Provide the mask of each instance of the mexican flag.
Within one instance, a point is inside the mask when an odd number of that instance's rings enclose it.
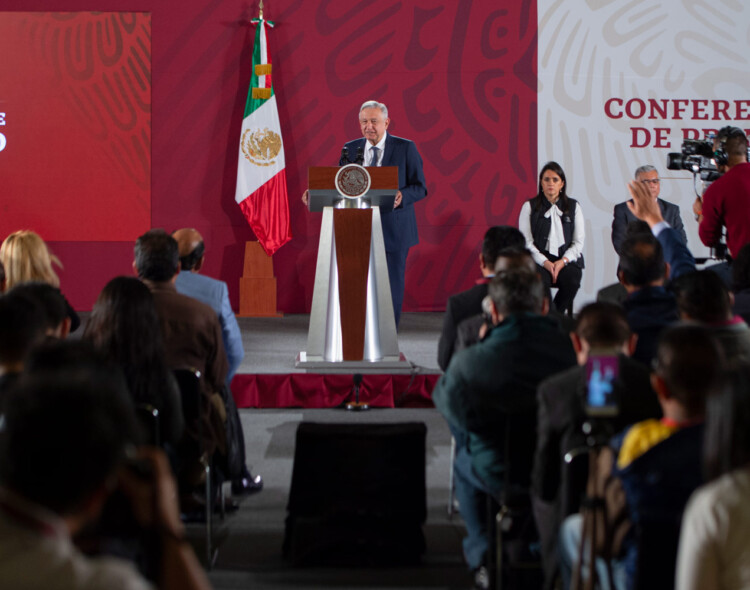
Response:
[[[270,256],[291,239],[290,223],[283,144],[276,100],[272,84],[272,64],[267,48],[266,25],[273,27],[273,23],[262,18],[252,20],[256,26],[251,83],[247,98],[240,138],[236,192],[235,198],[263,249]]]

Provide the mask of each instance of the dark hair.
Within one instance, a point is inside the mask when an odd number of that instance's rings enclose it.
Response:
[[[539,175],[538,192],[532,203],[533,209],[540,209],[547,201],[542,188],[542,179],[546,171],[551,171],[558,175],[561,179],[563,184],[559,196],[559,201],[558,206],[563,213],[569,212],[569,201],[567,195],[567,183],[565,174],[561,166],[556,161],[550,161],[543,166]]]
[[[732,289],[735,293],[750,287],[750,242],[741,248],[734,259],[731,266],[732,272]]]
[[[488,286],[488,293],[495,305],[499,313],[505,316],[512,314],[525,312],[540,313],[542,309],[544,298],[544,287],[538,274],[520,268],[499,273],[494,276]]]
[[[0,364],[18,363],[24,359],[33,346],[44,338],[46,329],[44,314],[39,305],[36,301],[28,298],[7,294],[0,296]]]
[[[133,410],[120,375],[91,357],[78,364],[69,364],[64,368],[40,369],[33,373],[26,370],[7,397],[5,407],[5,429],[0,439],[0,482],[26,499],[62,515],[76,513],[114,472],[123,457],[127,444],[134,440],[135,424]],[[77,357],[81,352],[80,343],[56,341],[49,345],[64,358]],[[72,355],[66,354],[65,349],[78,346],[78,351]],[[47,357],[54,357],[53,351]]]
[[[511,247],[524,248],[526,244],[525,238],[521,232],[517,228],[509,226],[493,226],[488,229],[484,237],[482,247],[482,254],[485,266],[489,268],[494,268],[497,257],[500,251]]]
[[[702,270],[683,274],[672,282],[672,289],[675,295],[679,312],[683,318],[706,323],[715,323],[725,321],[731,317],[732,311],[729,291],[720,276],[711,270]]]
[[[624,309],[618,305],[610,302],[596,302],[584,306],[578,313],[576,324],[576,334],[593,348],[601,348],[620,347],[632,336]]]
[[[637,234],[626,238],[622,245],[618,267],[625,282],[636,287],[643,287],[664,277],[666,272],[666,266],[661,245],[652,233],[647,234]]]
[[[720,144],[719,151],[723,150],[729,157],[733,156],[747,159],[747,153],[748,141],[745,132],[740,128],[733,126],[726,126],[718,130],[717,135]]]
[[[524,247],[507,247],[498,252],[494,267],[495,272],[505,272],[518,269],[524,269],[537,274],[537,266],[533,259],[531,251]]]
[[[18,283],[8,291],[7,296],[26,298],[35,302],[44,321],[45,330],[56,329],[68,316],[68,308],[65,298],[59,289],[47,283],[37,281]]]
[[[626,228],[625,239],[633,236],[644,235],[652,235],[652,231],[648,223],[642,220],[637,219],[628,223]]]
[[[177,272],[179,267],[179,254],[177,241],[162,229],[153,229],[140,236],[135,243],[135,262],[137,271],[140,278],[157,282],[169,281]]]
[[[205,245],[203,241],[200,241],[192,251],[186,255],[179,258],[181,269],[188,271],[193,270],[205,253]]]
[[[706,479],[711,480],[750,463],[750,366],[743,364],[734,368],[727,373],[723,387],[716,393],[710,396],[707,401],[705,438],[704,443],[704,464]]]
[[[165,351],[158,317],[153,297],[148,287],[136,278],[122,276],[110,280],[101,292],[94,306],[83,337],[108,359],[121,367],[131,394],[136,403],[150,403],[158,406],[159,393],[169,389],[169,371],[165,358]]]
[[[672,396],[682,404],[690,415],[694,417],[702,416],[705,410],[706,398],[717,389],[724,366],[724,358],[719,346],[707,328],[693,324],[684,324],[668,328],[662,334],[659,341],[654,369],[657,374],[663,378]]]

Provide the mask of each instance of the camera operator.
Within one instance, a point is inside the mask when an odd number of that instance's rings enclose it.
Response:
[[[748,142],[745,133],[740,128],[728,126],[720,129],[714,141],[715,160],[719,172],[722,176],[707,188],[702,198],[697,198],[693,206],[693,210],[699,221],[699,237],[706,246],[713,247],[718,244],[722,236],[722,226],[726,227],[729,254],[733,257],[737,255],[742,246],[750,241],[750,178],[750,166],[747,159]],[[728,263],[712,268],[724,277],[726,284],[730,283]]]

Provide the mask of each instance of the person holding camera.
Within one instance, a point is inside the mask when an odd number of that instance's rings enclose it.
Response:
[[[719,172],[722,176],[707,188],[702,198],[698,197],[693,206],[693,210],[699,222],[699,237],[706,246],[714,247],[721,241],[723,227],[726,227],[726,241],[730,256],[735,257],[743,246],[750,242],[750,208],[747,204],[750,200],[750,165],[747,158],[748,140],[743,130],[736,127],[728,126],[719,130],[714,140],[714,156]],[[717,269],[725,280],[729,285],[728,264],[721,269]]]

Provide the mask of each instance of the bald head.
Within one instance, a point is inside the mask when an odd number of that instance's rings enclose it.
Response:
[[[171,236],[177,241],[180,260],[180,265],[182,270],[195,271],[199,271],[203,262],[205,251],[203,239],[199,232],[192,228],[183,228],[175,231]]]

